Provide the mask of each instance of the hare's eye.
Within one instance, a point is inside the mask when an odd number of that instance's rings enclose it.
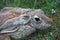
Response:
[[[39,17],[35,15],[34,17],[35,21],[40,21],[40,18]]]
[[[40,19],[39,18],[35,18],[35,21],[40,21]]]

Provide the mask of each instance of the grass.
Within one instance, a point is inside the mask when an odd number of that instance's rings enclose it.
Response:
[[[60,40],[60,13],[59,15],[60,11],[58,10],[60,10],[59,6],[60,7],[59,3],[60,5],[60,1],[58,0],[54,1],[56,0],[37,0],[37,3],[35,8],[38,9],[42,9],[48,17],[51,17],[51,10],[53,7],[56,11],[56,14],[54,16],[54,20],[51,27],[48,28],[44,30],[40,30],[34,33],[28,37],[20,39],[15,39],[18,40]],[[33,8],[34,4],[34,0],[0,0],[0,9],[2,9],[2,8],[7,6],[9,7],[13,6],[11,7],[16,7],[29,8]]]

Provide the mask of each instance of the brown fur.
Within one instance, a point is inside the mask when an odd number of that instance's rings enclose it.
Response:
[[[14,12],[16,13],[14,13],[13,12],[6,14],[7,13],[3,14],[0,14],[0,26],[6,21],[15,17],[17,17],[21,14],[19,13]]]

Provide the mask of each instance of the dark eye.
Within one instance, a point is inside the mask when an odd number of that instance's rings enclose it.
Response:
[[[35,18],[35,21],[40,21],[40,19],[39,18]]]

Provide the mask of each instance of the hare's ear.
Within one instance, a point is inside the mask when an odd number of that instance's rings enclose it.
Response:
[[[31,18],[30,17],[29,15],[24,15],[20,18],[22,18],[21,22],[22,20],[24,25],[25,24],[29,22]],[[23,22],[23,20],[24,20],[24,21]]]
[[[29,15],[25,15],[23,16],[25,20],[27,20],[31,17]]]

